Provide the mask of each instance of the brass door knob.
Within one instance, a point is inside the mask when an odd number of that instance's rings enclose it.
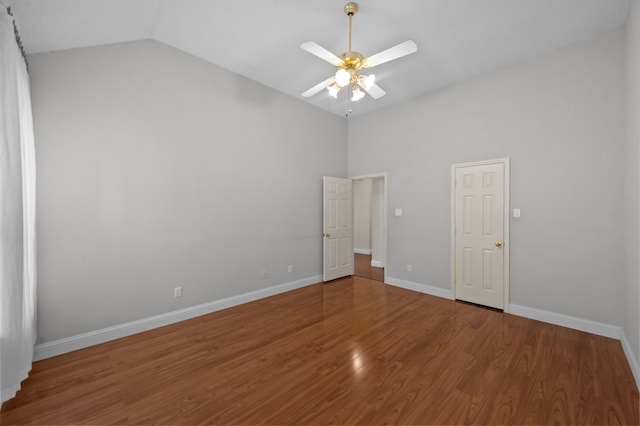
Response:
[[[496,241],[495,244],[497,247],[501,247],[502,246],[502,242],[500,241]]]
[[[323,236],[329,238],[331,237],[331,234],[329,233],[323,233]]]

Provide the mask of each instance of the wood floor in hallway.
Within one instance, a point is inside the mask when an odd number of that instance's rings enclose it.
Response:
[[[361,277],[351,277],[324,284],[318,284],[35,363],[31,374],[16,397],[2,405],[0,424],[453,424],[639,424],[638,391],[619,341],[390,286]]]
[[[372,256],[355,253],[354,256],[354,275],[365,278],[368,278],[373,280],[378,281],[384,282],[384,268],[375,267],[371,266]]]

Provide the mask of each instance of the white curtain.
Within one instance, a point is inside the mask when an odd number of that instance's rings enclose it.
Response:
[[[2,402],[12,398],[18,390],[31,369],[36,334],[35,325],[36,268],[35,261],[35,158],[29,80],[27,69],[14,35],[13,19],[4,9],[0,7],[0,322],[0,389]]]

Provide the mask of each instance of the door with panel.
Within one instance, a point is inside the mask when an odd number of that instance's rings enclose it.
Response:
[[[341,178],[324,176],[323,181],[323,281],[328,281],[354,274],[353,231],[352,220],[353,216],[352,205],[352,180]]]
[[[502,162],[472,165],[454,165],[454,257],[453,261],[454,285],[455,298],[466,301],[500,309],[505,309],[505,269],[505,253],[506,247],[505,238],[506,203],[508,199],[506,192],[505,177],[506,164]]]

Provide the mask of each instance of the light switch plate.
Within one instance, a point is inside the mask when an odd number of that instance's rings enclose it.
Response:
[[[518,218],[522,215],[521,214],[520,208],[514,208],[513,211],[513,216],[514,218]]]
[[[402,216],[402,209],[398,208],[396,208],[394,213],[396,217],[397,216]]]

